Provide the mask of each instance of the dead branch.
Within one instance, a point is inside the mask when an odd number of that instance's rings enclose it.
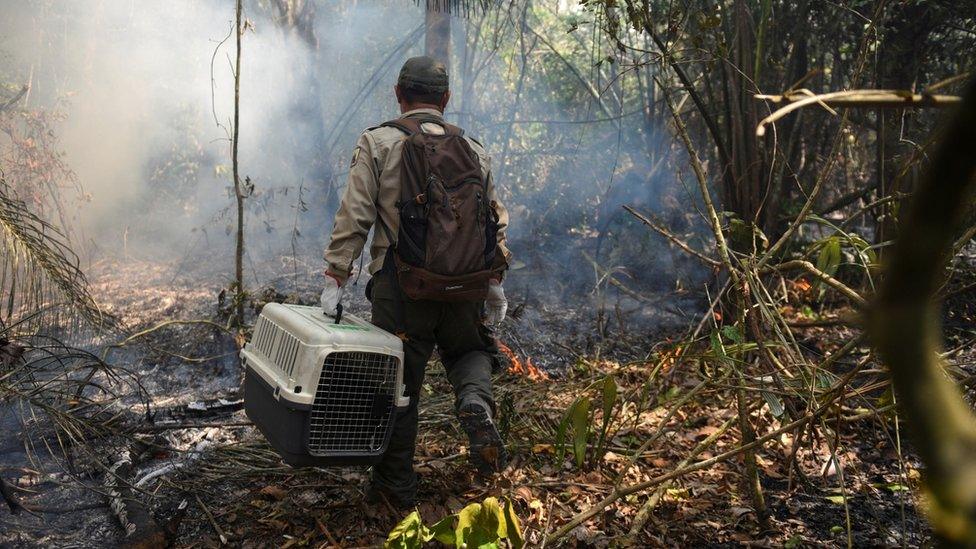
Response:
[[[702,253],[692,248],[687,244],[679,239],[669,231],[660,226],[633,208],[627,205],[622,205],[623,208],[638,219],[643,223],[669,240],[684,251],[713,267],[717,267],[722,266],[720,262],[706,256]]]
[[[645,503],[635,517],[628,535],[633,540],[635,540],[648,521],[652,512],[659,502],[661,498],[673,482],[669,481],[660,485]],[[737,419],[735,418],[728,420],[713,433],[696,445],[696,446],[687,457],[678,464],[676,468],[679,469],[689,466],[695,458],[713,444],[730,429]]]
[[[756,132],[757,137],[765,136],[766,126],[779,120],[794,111],[812,105],[819,105],[833,115],[837,114],[832,107],[851,108],[944,108],[959,105],[961,98],[957,96],[924,94],[916,94],[908,91],[892,90],[850,90],[818,94],[814,94],[808,90],[800,90],[782,95],[772,95],[756,94],[754,98],[784,105],[759,122]]]
[[[113,515],[118,519],[125,533],[125,546],[133,548],[149,548],[165,546],[165,535],[162,529],[156,523],[145,504],[135,496],[133,489],[129,486],[129,481],[133,478],[134,468],[131,460],[127,453],[107,471],[105,479],[105,489]]]
[[[802,260],[792,260],[770,267],[770,270],[780,271],[784,270],[799,269],[804,271],[818,279],[839,292],[849,299],[859,307],[862,308],[867,306],[867,300],[847,285],[819,269],[808,261]]]
[[[633,494],[681,477],[696,471],[702,470],[756,448],[785,433],[805,425],[828,410],[826,404],[814,413],[809,413],[802,417],[746,444],[742,445],[706,460],[697,462],[643,482],[614,489],[612,493],[602,500],[584,511],[576,515],[558,529],[549,537],[550,541],[563,537],[578,525],[594,516],[620,498]]]

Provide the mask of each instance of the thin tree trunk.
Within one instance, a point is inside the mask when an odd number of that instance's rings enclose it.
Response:
[[[444,63],[450,72],[450,53],[451,23],[450,14],[445,10],[436,11],[434,10],[428,10],[426,16],[426,26],[425,55],[429,56]]]
[[[235,71],[233,132],[232,145],[232,165],[237,213],[237,228],[235,258],[235,281],[237,293],[235,300],[235,311],[232,325],[239,326],[243,324],[245,296],[243,274],[244,240],[244,201],[245,197],[239,173],[238,153],[239,147],[239,120],[242,34],[242,0],[237,0],[236,7],[236,50]]]

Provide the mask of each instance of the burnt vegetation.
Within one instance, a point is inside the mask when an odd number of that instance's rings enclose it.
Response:
[[[411,547],[471,544],[494,546],[903,546],[976,544],[976,431],[971,401],[976,383],[976,5],[969,0],[820,2],[805,0],[557,0],[352,2],[300,0],[139,3],[0,0],[0,500],[0,546],[158,546]],[[491,155],[495,184],[510,213],[509,317],[496,331],[504,367],[494,378],[499,425],[512,457],[504,473],[487,480],[473,475],[442,365],[433,360],[422,393],[416,470],[422,475],[415,514],[363,503],[364,468],[294,468],[284,464],[243,413],[240,353],[266,303],[316,304],[324,281],[322,255],[359,131],[393,117],[392,85],[403,59],[427,51],[449,60],[452,94],[446,117],[478,138]],[[368,319],[363,263],[350,278],[345,309]]]

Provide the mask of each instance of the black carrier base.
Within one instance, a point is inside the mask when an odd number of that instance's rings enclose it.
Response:
[[[371,465],[379,461],[382,456],[314,456],[309,453],[307,447],[310,407],[276,398],[272,387],[245,362],[244,396],[245,412],[248,417],[268,440],[272,447],[282,458],[286,464],[296,467],[309,467]]]

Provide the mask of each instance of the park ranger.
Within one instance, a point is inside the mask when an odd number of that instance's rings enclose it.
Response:
[[[385,500],[399,508],[414,506],[418,481],[412,466],[418,425],[418,402],[427,363],[436,346],[453,389],[458,418],[470,441],[469,459],[479,472],[486,475],[503,469],[507,455],[493,419],[495,411],[490,377],[495,361],[495,343],[488,326],[498,325],[506,316],[507,302],[500,282],[511,256],[504,242],[509,215],[496,196],[487,154],[482,145],[442,119],[450,96],[448,76],[445,65],[429,57],[413,57],[402,66],[394,91],[402,117],[363,132],[354,150],[347,184],[325,254],[327,278],[320,303],[327,314],[334,314],[353,265],[362,252],[370,229],[376,224],[371,246],[370,279],[365,292],[372,305],[372,323],[404,339],[404,381],[411,404],[397,415],[388,449],[373,469],[367,496],[371,501]],[[469,172],[458,176],[455,166],[470,166]]]

